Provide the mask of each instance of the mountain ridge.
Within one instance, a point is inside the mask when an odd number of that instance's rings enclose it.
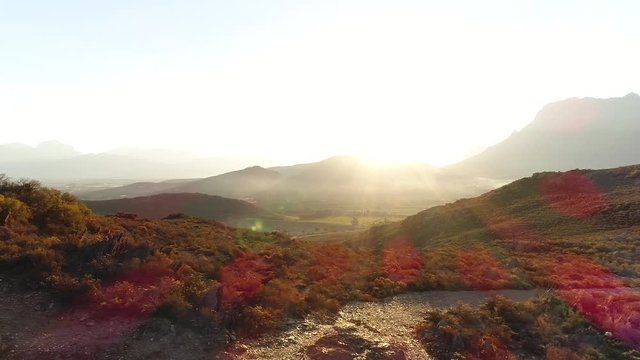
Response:
[[[377,165],[355,157],[344,156],[331,158],[319,162],[268,168],[256,166],[215,176],[182,183],[176,185],[167,183],[135,184],[80,194],[81,198],[88,200],[101,200],[113,198],[150,195],[165,192],[196,192],[227,197],[256,201],[259,206],[269,209],[292,210],[310,207],[316,209],[325,209],[345,206],[358,209],[379,207],[388,204],[411,204],[417,207],[429,206],[442,201],[441,199],[451,199],[494,187],[493,183],[472,179],[462,176],[450,176],[429,165],[423,164],[395,164]]]
[[[233,199],[197,193],[175,193],[171,194],[161,194],[142,197],[96,201],[84,201],[85,205],[95,213],[102,215],[111,215],[119,213],[128,213],[149,219],[162,219],[175,214],[183,214],[220,222],[229,225],[234,225],[240,220],[248,218],[275,219],[281,219],[282,217],[242,200]]]
[[[609,168],[640,163],[640,143],[636,140],[640,134],[640,96],[634,93],[630,93],[623,97],[603,99],[591,98],[572,98],[551,103],[543,107],[532,122],[503,141],[470,158],[445,168],[451,171],[477,176],[486,176],[494,178],[514,179],[540,171],[564,171],[576,168]]]
[[[81,153],[71,146],[57,141],[45,141],[33,147],[22,143],[0,144],[0,172],[13,178],[30,178],[42,181],[110,179],[131,179],[145,181],[150,180],[171,179],[177,174],[190,178],[197,178],[227,172],[241,166],[255,163],[255,159],[239,157],[228,157],[202,158],[188,153],[162,149],[154,150],[148,150],[133,148],[120,148],[98,153]]]

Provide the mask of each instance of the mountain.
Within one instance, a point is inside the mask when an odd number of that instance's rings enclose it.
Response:
[[[550,104],[541,109],[532,123],[502,142],[462,162],[440,169],[423,164],[373,164],[357,157],[339,156],[313,163],[267,168],[255,167],[211,177],[181,183],[175,186],[162,183],[146,183],[80,194],[85,199],[102,199],[148,195],[166,192],[196,192],[255,201],[262,207],[281,210],[295,210],[301,208],[330,208],[341,207],[362,208],[403,207],[422,208],[466,196],[474,196],[512,179],[523,177],[538,171],[563,171],[578,168],[608,168],[640,162],[640,96],[632,93],[620,98],[601,99],[589,98],[573,98]]]
[[[9,164],[27,161],[48,160],[57,160],[71,158],[80,155],[80,153],[70,146],[54,141],[50,141],[41,143],[35,147],[17,143],[0,145],[0,164]]]
[[[88,192],[79,195],[82,199],[93,200],[115,199],[129,197],[145,196],[164,193],[202,193],[223,196],[233,198],[242,198],[249,197],[246,195],[272,186],[272,180],[280,175],[278,173],[259,167],[255,166],[244,169],[202,179],[180,180],[169,180],[161,182],[139,182],[117,187]]]
[[[459,197],[477,193],[495,187],[493,182],[448,174],[426,164],[375,164],[357,157],[345,156],[337,156],[319,162],[271,168],[253,167],[216,176],[173,184],[165,183],[141,183],[80,194],[82,199],[93,200],[148,195],[163,193],[202,193],[255,201],[261,207],[282,211],[293,211],[305,209],[351,208],[424,207]]]
[[[163,194],[144,197],[98,201],[87,201],[83,202],[94,212],[103,215],[122,213],[134,214],[144,218],[153,219],[161,219],[173,214],[179,213],[217,221],[230,225],[234,224],[241,220],[248,218],[275,219],[281,219],[282,217],[244,201],[216,196],[194,193],[180,193],[176,194]]]
[[[274,188],[280,180],[281,174],[275,171],[256,166],[252,166],[243,170],[235,171],[216,176],[198,180],[179,185],[169,190],[172,192],[199,192],[213,194],[237,198],[249,198],[253,196],[270,190]]]
[[[196,178],[224,172],[254,163],[255,159],[232,157],[202,158],[187,153],[162,149],[148,150],[131,148],[125,149],[118,149],[96,154],[84,154],[77,151],[68,145],[53,141],[49,141],[34,147],[22,144],[10,144],[0,145],[0,172],[14,178],[31,178],[50,183],[66,180],[123,179],[146,180],[171,179],[179,173],[181,177],[190,178]]]
[[[561,171],[579,168],[608,168],[633,164],[640,162],[640,96],[633,92],[621,98],[600,99],[590,98],[573,98],[549,104],[540,110],[533,122],[518,132],[514,132],[509,138],[477,155],[447,168],[457,173],[494,178],[514,179],[540,171]]]
[[[37,145],[35,149],[39,156],[43,158],[58,159],[72,158],[81,154],[75,149],[72,146],[55,141],[46,141],[48,142],[43,142]]]

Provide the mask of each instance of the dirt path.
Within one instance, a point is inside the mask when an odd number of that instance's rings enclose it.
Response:
[[[329,359],[333,360],[348,359],[429,359],[428,355],[412,334],[414,326],[421,318],[425,311],[435,308],[449,307],[461,301],[474,305],[479,305],[489,297],[498,294],[514,300],[528,300],[539,292],[535,290],[505,290],[492,292],[472,291],[436,291],[404,294],[376,303],[367,303],[357,302],[349,304],[340,311],[334,322],[310,317],[301,322],[292,323],[288,330],[255,341],[241,342],[235,345],[232,355],[226,356],[237,359]]]

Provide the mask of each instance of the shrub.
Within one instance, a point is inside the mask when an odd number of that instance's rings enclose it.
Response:
[[[560,359],[605,358],[628,358],[629,356],[620,345],[607,339],[590,325],[583,317],[556,296],[541,296],[536,299],[524,302],[516,302],[500,297],[495,297],[476,309],[466,305],[460,305],[447,310],[436,310],[428,312],[424,320],[416,328],[416,333],[429,352],[439,359],[451,359],[457,351],[469,359],[514,359],[516,354],[523,358],[539,358],[543,357]]]
[[[285,315],[298,316],[304,315],[306,311],[306,301],[304,294],[297,289],[295,283],[282,279],[273,279],[266,284],[260,295],[260,303],[267,307],[278,309]]]
[[[279,310],[258,305],[259,306],[249,306],[242,308],[239,318],[239,331],[246,336],[254,336],[269,330],[273,330],[279,328],[281,325],[281,315]]]
[[[0,194],[0,214],[10,214],[10,217],[9,221],[20,223],[27,223],[31,215],[29,209],[26,204],[19,200],[9,197]],[[4,219],[0,219],[0,223],[5,220]]]

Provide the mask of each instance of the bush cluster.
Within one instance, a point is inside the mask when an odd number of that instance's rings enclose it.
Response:
[[[581,314],[557,296],[543,295],[535,299],[524,302],[515,302],[502,297],[495,297],[476,309],[464,304],[447,310],[437,310],[428,312],[424,320],[416,326],[416,335],[432,355],[438,359],[462,358],[467,359],[511,359],[534,358],[561,359],[627,359],[638,358],[640,353],[633,350],[629,351],[620,343],[605,336],[594,328]]]

